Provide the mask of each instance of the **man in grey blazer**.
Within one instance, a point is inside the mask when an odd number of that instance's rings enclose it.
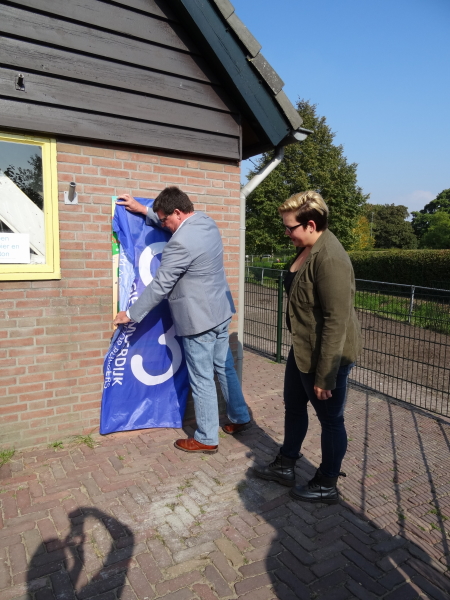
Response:
[[[223,247],[220,233],[214,220],[202,212],[194,212],[194,207],[188,196],[177,187],[170,187],[163,190],[154,201],[153,208],[146,207],[127,194],[120,196],[117,204],[122,205],[131,212],[143,214],[149,224],[163,227],[171,232],[172,236],[164,248],[160,266],[154,278],[134,304],[126,311],[119,312],[113,323],[117,325],[131,321],[139,322],[157,305],[164,299],[168,299],[176,333],[182,337],[194,403],[197,425],[194,438],[180,439],[175,442],[176,448],[189,452],[216,453],[218,445],[218,404],[214,376],[216,371],[227,406],[227,411],[230,423],[222,428],[226,433],[233,434],[245,429],[251,420],[237,376],[229,343],[228,327],[235,308],[226,279],[223,261]]]

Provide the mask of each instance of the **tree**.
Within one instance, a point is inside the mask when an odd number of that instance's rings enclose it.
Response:
[[[388,249],[392,248],[411,249],[417,248],[417,239],[415,235],[410,222],[406,221],[409,215],[407,207],[402,205],[389,204],[381,205],[367,204],[365,208],[368,216],[373,224],[373,234],[375,241],[375,248],[383,248]]]
[[[303,143],[286,146],[284,159],[281,163],[247,199],[246,220],[248,253],[256,254],[284,250],[291,244],[285,234],[277,208],[292,194],[311,189],[319,191],[330,208],[329,224],[331,229],[337,236],[346,248],[351,248],[355,240],[354,230],[361,214],[361,208],[369,196],[365,196],[357,184],[356,163],[349,164],[343,153],[343,147],[333,144],[334,134],[326,122],[326,118],[318,115],[315,106],[304,100],[298,100],[297,109],[303,120],[303,127],[314,131]],[[262,155],[256,165],[257,169],[249,173],[249,179],[273,158],[273,151]]]
[[[43,209],[43,190],[42,167],[42,159],[38,154],[34,154],[28,161],[31,167],[29,170],[22,167],[17,167],[10,165],[5,169],[4,173],[41,209]]]
[[[355,228],[353,231],[354,241],[351,248],[353,250],[371,250],[374,246],[374,238],[371,231],[371,225],[367,216],[361,215],[358,220]]]
[[[415,233],[419,240],[421,239],[423,235],[427,232],[431,224],[430,215],[432,215],[439,211],[442,211],[450,214],[450,188],[444,190],[437,195],[435,199],[431,201],[421,210],[412,212],[412,225]]]
[[[450,214],[443,210],[439,210],[433,214],[429,215],[429,226],[427,230],[423,235],[420,241],[420,248],[445,249],[450,249]]]

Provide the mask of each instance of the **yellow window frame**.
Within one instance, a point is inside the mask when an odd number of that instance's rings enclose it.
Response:
[[[48,280],[61,278],[60,263],[58,203],[57,159],[56,139],[0,132],[0,141],[26,144],[40,146],[42,151],[43,184],[44,196],[44,215],[46,262],[42,264],[0,264],[0,281],[25,280]]]

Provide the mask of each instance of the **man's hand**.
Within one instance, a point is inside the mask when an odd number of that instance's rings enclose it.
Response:
[[[328,399],[332,397],[332,393],[331,390],[325,390],[316,386],[314,386],[314,392],[318,400],[324,400]]]
[[[120,205],[125,206],[126,210],[127,210],[133,213],[137,213],[142,214],[145,216],[148,212],[147,207],[135,200],[131,195],[127,194],[122,194],[117,198],[116,204]]]
[[[120,311],[116,316],[113,322],[114,325],[116,326],[121,324],[125,324],[131,322],[131,319],[127,316],[125,311]]]

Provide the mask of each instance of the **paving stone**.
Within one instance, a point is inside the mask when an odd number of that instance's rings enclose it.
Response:
[[[271,584],[275,581],[275,577],[269,573],[263,573],[258,575],[249,577],[235,584],[235,590],[238,596],[243,595],[251,591]]]
[[[422,575],[446,591],[450,596],[450,583],[449,572],[445,570],[445,576],[441,573],[436,571],[431,565],[427,564],[420,560],[414,558],[407,561],[407,564],[411,566],[414,570]]]
[[[443,591],[434,585],[429,581],[425,578],[419,575],[412,578],[412,582],[422,591],[427,593],[429,596],[435,600],[448,600],[448,593]]]
[[[344,586],[340,586],[338,587],[329,589],[319,595],[320,600],[352,600],[353,596],[349,590]]]
[[[315,582],[310,585],[310,590],[318,594],[320,594],[329,588],[338,586],[344,583],[347,579],[345,574],[343,570],[337,570],[329,574],[316,580]]]
[[[321,562],[317,562],[313,564],[309,567],[314,574],[318,577],[324,576],[338,569],[342,569],[344,567],[348,564],[348,559],[342,554],[338,554]]]
[[[386,575],[379,579],[379,583],[389,590],[391,590],[399,586],[405,582],[408,578],[409,574],[405,572],[404,568],[397,568],[399,569],[394,569],[388,572]],[[418,575],[414,570],[412,575]]]
[[[272,598],[277,598],[277,594],[269,588],[265,587],[251,591],[238,597],[241,600],[269,600]]]
[[[352,564],[348,564],[344,569],[344,572],[348,574],[352,579],[361,585],[364,589],[369,591],[380,597],[386,592],[388,588],[383,585],[380,581],[376,581],[365,571]]]
[[[405,583],[390,593],[385,596],[383,600],[417,600],[419,597],[419,591],[417,587],[413,584],[409,583]]]
[[[301,580],[304,584],[309,584],[316,579],[316,577],[311,570],[300,563],[291,553],[286,551],[277,556],[278,561],[283,564]],[[266,568],[269,570],[269,567]]]
[[[394,551],[387,556],[378,561],[377,564],[383,571],[389,571],[411,558],[411,554],[402,548],[401,548]]]
[[[238,567],[244,563],[244,557],[240,551],[233,545],[229,539],[224,538],[220,538],[215,540],[215,544],[220,551],[230,560],[234,567]]]
[[[353,438],[344,462],[348,477],[339,483],[345,502],[331,506],[292,502],[286,488],[255,478],[248,470],[254,459],[270,460],[279,451],[284,425],[282,391],[284,367],[247,352],[245,392],[256,420],[252,430],[241,436],[222,438],[218,455],[199,457],[174,452],[173,441],[184,432],[158,429],[147,432],[123,432],[103,439],[96,449],[69,447],[62,452],[35,449],[17,454],[0,486],[9,488],[0,497],[0,595],[2,600],[26,600],[28,584],[34,600],[72,599],[87,600],[95,595],[95,600],[140,600],[164,597],[168,600],[211,600],[238,596],[247,600],[311,600],[311,594],[321,600],[381,599],[402,600],[419,597],[441,600],[450,596],[450,579],[446,566],[448,548],[439,531],[430,528],[442,518],[432,512],[438,498],[440,514],[450,517],[448,427],[423,413],[410,411],[375,396],[351,388],[346,417]],[[303,447],[304,457],[297,466],[298,481],[310,479],[320,461],[320,428],[314,414]],[[105,516],[93,519],[91,506],[99,509]],[[398,509],[404,511],[406,519],[399,520]],[[393,453],[392,422],[396,426]]]
[[[310,593],[309,588],[304,585],[288,568],[282,567],[274,572],[277,578],[295,593],[295,595],[302,599],[305,598],[310,598]]]
[[[290,536],[306,550],[311,552],[317,549],[317,543],[308,538],[303,532],[296,528],[291,526],[288,526],[283,528],[286,533]]]
[[[194,570],[194,571],[187,572],[172,579],[169,579],[156,585],[155,588],[158,596],[162,596],[166,594],[188,586],[201,580],[203,575],[198,571]]]
[[[231,589],[221,575],[214,566],[208,565],[204,571],[205,576],[210,582],[213,586],[217,594],[220,598],[228,596],[232,594]]]
[[[278,554],[284,550],[284,547],[278,542],[274,542],[271,546],[264,546],[248,552],[244,553],[245,559],[252,561],[256,561],[260,560],[269,556],[273,556]]]
[[[214,542],[208,542],[183,550],[179,551],[173,554],[173,559],[175,563],[181,563],[194,558],[198,558],[216,550]]]
[[[347,589],[358,598],[361,600],[379,600],[379,596],[376,595],[366,589],[359,583],[351,579],[345,583]]]
[[[285,584],[280,581],[274,582],[273,588],[276,593],[276,597],[280,600],[298,600],[298,598],[302,598],[302,596],[296,594]],[[303,598],[309,600],[311,599],[311,597],[308,590],[306,590],[307,596],[303,595]]]
[[[265,560],[256,562],[246,565],[242,566],[239,570],[244,578],[251,577],[270,571],[280,567],[280,563],[278,559],[274,557],[269,557]]]
[[[384,553],[388,553],[393,551],[400,547],[404,546],[406,544],[406,540],[400,536],[395,536],[387,540],[374,545],[373,548],[374,551]]]
[[[229,583],[234,583],[238,577],[237,573],[228,563],[226,556],[222,552],[218,551],[209,554],[208,558],[209,558],[225,580]]]
[[[143,572],[150,583],[154,584],[161,580],[163,577],[158,565],[153,556],[148,553],[137,554],[136,559],[140,566]]]
[[[216,600],[218,597],[211,589],[208,585],[202,584],[194,584],[192,587],[193,590],[198,596],[201,600]]]
[[[343,550],[343,555],[353,563],[363,570],[374,579],[376,579],[382,576],[383,572],[370,561],[369,561],[353,549]]]
[[[194,597],[194,595],[192,591],[187,588],[182,589],[172,593],[166,594],[165,596],[161,596],[160,599],[169,600],[189,600]]]

